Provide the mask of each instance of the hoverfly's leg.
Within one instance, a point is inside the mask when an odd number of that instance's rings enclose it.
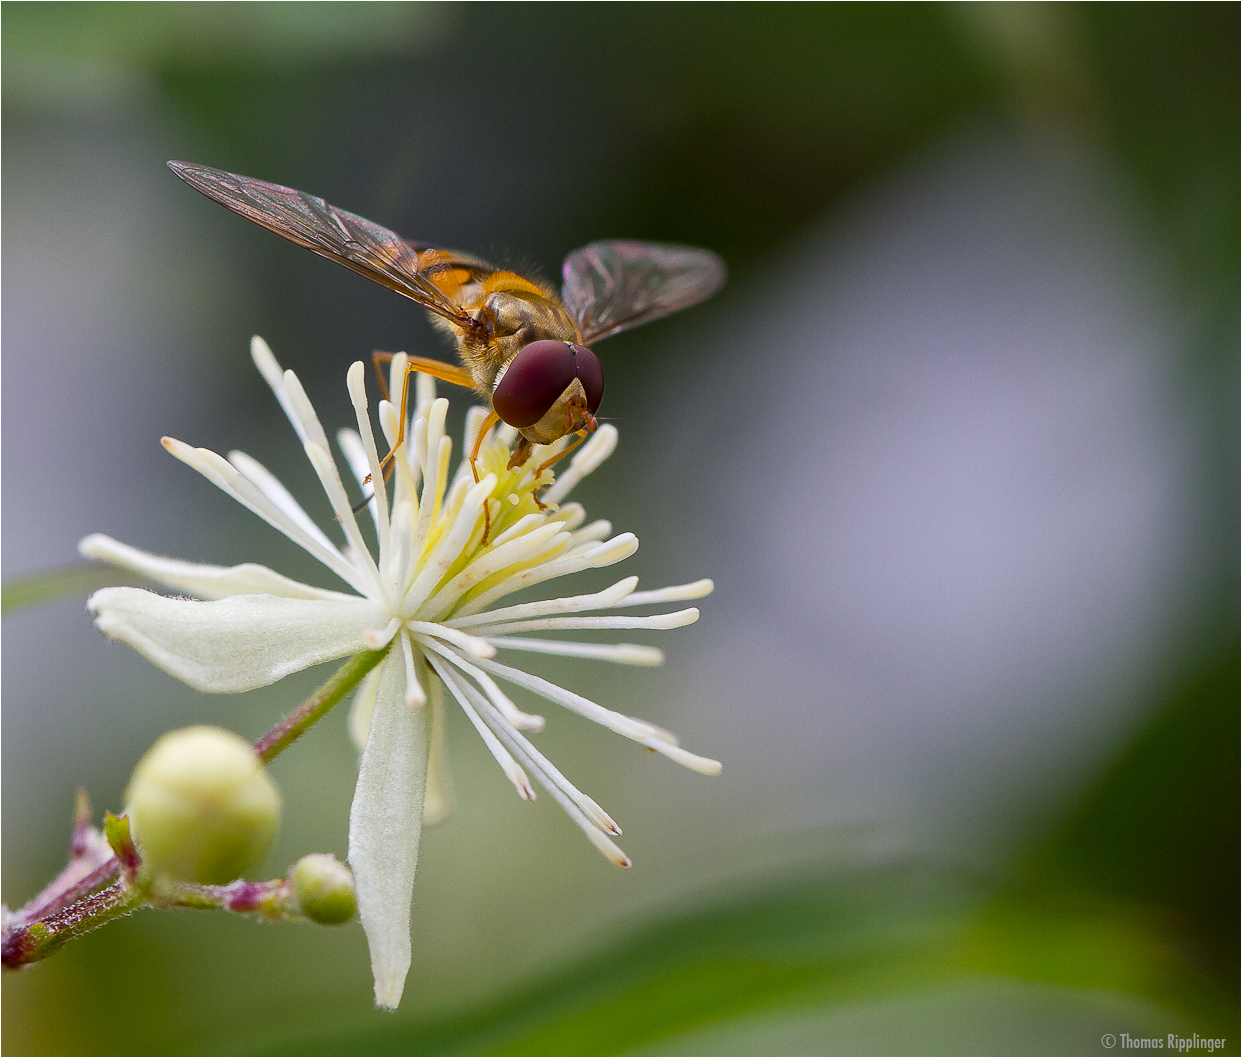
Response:
[[[546,506],[540,499],[537,491],[539,487],[538,481],[542,473],[576,448],[590,435],[588,430],[584,429],[577,432],[575,439],[567,445],[551,458],[547,460],[538,467],[534,474],[535,486],[532,490],[532,497],[540,510],[545,510]]]
[[[470,464],[473,477],[477,485],[480,481],[476,463],[481,447],[482,442],[488,431],[500,421],[499,415],[493,410],[482,423],[475,440],[470,457]],[[485,530],[481,542],[481,546],[486,546],[490,535],[490,501],[485,500],[483,506],[485,518]]]
[[[475,440],[470,457],[471,470],[476,484],[480,482],[476,464],[483,440],[489,430],[501,420],[499,416],[493,409],[482,423]]]
[[[382,365],[390,364],[396,354],[379,351],[374,351],[372,355],[373,365],[382,399],[389,400],[389,393],[388,382],[385,371],[382,369]]]
[[[409,377],[411,373],[420,372],[450,383],[468,388],[474,388],[473,378],[464,369],[431,358],[410,356],[407,361],[406,375],[402,385],[402,393],[400,415],[398,425],[398,436],[395,443],[388,453],[381,461],[381,469],[386,473],[396,451],[405,440],[404,435],[406,424]],[[380,362],[390,362],[396,354],[377,352],[372,357],[378,371]],[[385,393],[385,399],[388,399],[387,388],[384,384],[381,376],[381,387]]]

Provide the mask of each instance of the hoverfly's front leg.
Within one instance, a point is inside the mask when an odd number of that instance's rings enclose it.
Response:
[[[476,437],[470,456],[470,464],[473,477],[476,484],[481,481],[477,469],[477,460],[484,437],[500,420],[499,416],[493,409],[481,425]],[[481,546],[486,546],[490,533],[490,501],[484,501],[483,508],[485,519],[485,529],[481,542]]]
[[[409,377],[412,373],[421,372],[452,384],[474,389],[473,378],[462,368],[430,358],[409,356],[406,371],[402,386],[397,440],[379,465],[386,475],[396,450],[404,443],[407,414]],[[380,381],[380,387],[385,399],[389,399],[388,390],[380,364],[392,362],[396,354],[376,351],[373,355],[373,363]],[[370,481],[369,475],[364,484]]]

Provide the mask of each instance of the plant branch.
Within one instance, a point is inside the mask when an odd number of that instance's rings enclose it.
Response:
[[[355,655],[305,701],[280,721],[266,734],[254,743],[254,751],[263,763],[267,764],[301,736],[338,703],[384,658],[386,649]]]

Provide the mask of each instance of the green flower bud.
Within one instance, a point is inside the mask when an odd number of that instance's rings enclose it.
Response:
[[[317,923],[331,925],[343,923],[352,918],[356,911],[356,896],[353,875],[349,868],[329,854],[316,853],[305,856],[296,863],[289,875],[293,897],[303,915]]]
[[[189,882],[223,884],[238,877],[267,851],[278,828],[281,804],[280,795],[247,741],[230,731],[198,725],[163,735],[146,753],[133,773],[127,792],[128,812],[134,837],[144,861],[156,875]]]

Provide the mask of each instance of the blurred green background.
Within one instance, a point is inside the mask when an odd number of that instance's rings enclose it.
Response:
[[[462,717],[449,726],[458,813],[425,837],[414,911],[414,965],[397,1015],[375,1013],[362,930],[267,926],[219,915],[145,912],[74,943],[46,964],[2,979],[5,1053],[1098,1053],[1104,1035],[1224,1037],[1238,1054],[1238,5],[5,4],[3,16],[3,572],[6,583],[74,561],[76,540],[96,530],[159,553],[225,564],[253,559],[329,586],[320,568],[162,453],[159,435],[253,453],[310,503],[315,482],[245,352],[255,332],[303,379],[328,428],[347,423],[343,371],[376,348],[435,354],[438,339],[402,300],[233,217],[178,183],[163,162],[180,157],[305,189],[403,233],[555,272],[565,253],[597,237],[628,236],[711,246],[729,260],[730,285],[709,304],[601,347],[620,450],[581,490],[589,511],[644,541],[629,567],[649,587],[713,576],[701,623],[660,640],[670,659],[661,671],[614,672],[571,661],[538,670],[592,697],[677,730],[690,748],[725,760],[718,780],[688,775],[572,718],[552,714],[539,746],[622,822],[634,869],[615,872],[546,799],[520,804]],[[30,898],[62,865],[74,786],[116,809],[131,767],[164,729],[210,721],[255,738],[324,677],[310,672],[254,694],[217,699],[192,692],[92,631],[79,595],[4,616],[3,892],[10,907]],[[343,853],[355,763],[341,710],[273,766],[288,806],[280,844],[256,876],[271,876],[311,849]]]

